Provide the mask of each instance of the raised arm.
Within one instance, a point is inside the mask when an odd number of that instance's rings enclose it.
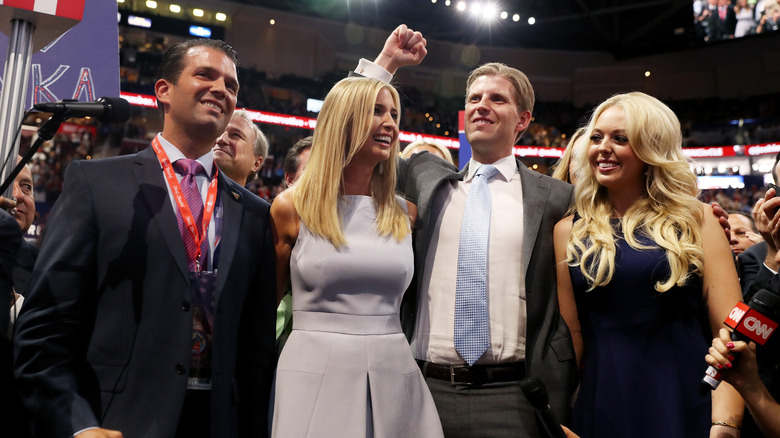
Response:
[[[276,197],[271,207],[271,229],[274,246],[276,253],[277,291],[277,305],[281,302],[290,278],[290,260],[292,248],[297,240],[300,224],[300,220],[293,204],[292,190],[288,189]]]
[[[398,68],[410,65],[416,65],[420,64],[427,54],[426,44],[428,43],[419,31],[414,31],[402,23],[388,37],[382,50],[374,62],[386,70],[391,74],[395,74]]]

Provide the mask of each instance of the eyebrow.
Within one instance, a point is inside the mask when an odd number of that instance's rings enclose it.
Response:
[[[209,65],[203,65],[201,66],[197,66],[194,68],[194,72],[205,71],[211,74],[220,74],[219,70]],[[236,86],[237,89],[240,86],[237,78],[230,76],[226,76],[225,82]]]

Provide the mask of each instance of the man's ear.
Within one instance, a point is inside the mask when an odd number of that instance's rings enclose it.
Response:
[[[515,132],[517,133],[525,131],[528,127],[531,121],[532,117],[531,112],[527,110],[519,114],[518,124],[517,124]]]
[[[155,93],[158,103],[158,107],[164,110],[165,107],[164,104],[170,104],[170,92],[173,85],[168,81],[164,79],[159,79],[155,84]]]
[[[264,161],[264,158],[260,157],[255,157],[255,160],[251,169],[252,173],[256,172],[262,165]]]

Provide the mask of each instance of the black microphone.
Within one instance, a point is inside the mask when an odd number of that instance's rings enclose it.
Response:
[[[522,380],[520,384],[523,393],[528,401],[536,410],[539,417],[548,436],[552,438],[566,438],[565,434],[559,423],[555,418],[550,406],[548,393],[544,384],[541,380],[535,377],[529,377]]]
[[[748,305],[739,302],[723,322],[732,330],[731,337],[733,341],[755,342],[759,345],[764,345],[778,326],[777,321],[780,314],[780,296],[765,289],[759,289],[751,299]],[[700,392],[704,394],[710,390],[716,389],[722,380],[725,370],[718,370],[710,365],[707,370],[700,386]]]
[[[63,115],[69,117],[94,117],[105,123],[122,123],[128,120],[131,112],[129,102],[122,98],[102,97],[94,102],[80,102],[76,100],[68,99],[57,102],[51,102],[35,104],[34,109],[42,112],[46,112]]]

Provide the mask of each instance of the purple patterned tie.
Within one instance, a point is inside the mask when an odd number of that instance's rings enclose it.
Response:
[[[185,159],[179,159],[172,164],[177,173],[183,176],[180,182],[182,193],[191,212],[194,218],[197,229],[202,233],[203,208],[204,208],[201,194],[196,183],[195,176],[201,173],[206,173],[203,167],[197,160]],[[188,252],[188,259],[190,254],[196,252],[195,242],[190,232],[185,225],[181,212],[177,211],[177,218],[180,232]],[[207,264],[203,262],[207,259],[208,247],[208,238],[202,238],[200,265],[202,269]],[[189,265],[191,270],[195,270],[195,260],[188,260]]]

